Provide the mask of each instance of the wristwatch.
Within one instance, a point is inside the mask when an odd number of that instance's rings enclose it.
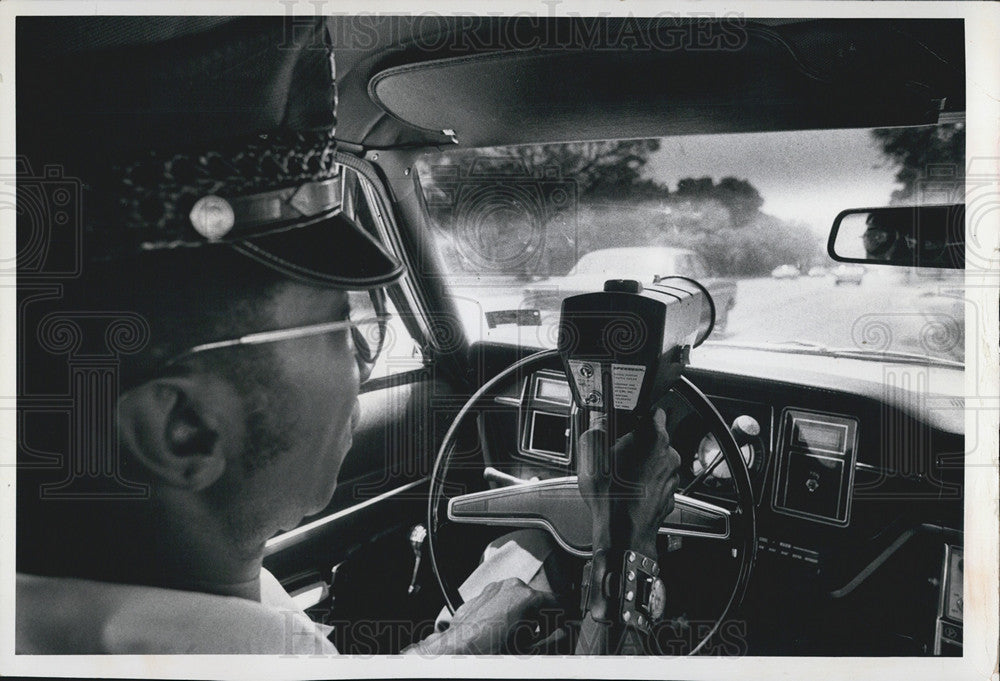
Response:
[[[665,607],[665,586],[659,578],[659,566],[656,560],[635,551],[628,550],[609,557],[606,551],[599,549],[585,566],[582,580],[581,609],[583,613],[590,612],[594,621],[610,624],[619,624],[649,633],[653,624],[662,617]]]

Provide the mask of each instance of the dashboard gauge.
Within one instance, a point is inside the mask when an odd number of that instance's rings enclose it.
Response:
[[[697,475],[717,459],[723,459],[721,449],[714,435],[709,433],[701,440],[695,457],[692,463],[692,472]],[[731,478],[731,473],[727,462],[721,460],[708,475],[713,478],[727,480]],[[739,449],[748,469],[752,469],[755,461],[755,452],[752,444],[746,444]]]

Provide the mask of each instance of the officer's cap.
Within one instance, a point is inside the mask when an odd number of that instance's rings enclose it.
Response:
[[[343,169],[337,162],[334,136],[336,91],[332,55],[323,20],[304,23],[280,17],[225,19],[197,17],[18,18],[17,137],[20,169],[36,177],[44,166],[81,183],[79,222],[84,263],[111,262],[167,249],[231,248],[299,279],[343,289],[368,289],[399,279],[404,269],[373,237],[341,213]]]

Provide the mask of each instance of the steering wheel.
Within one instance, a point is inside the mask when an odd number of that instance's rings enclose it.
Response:
[[[467,493],[470,469],[478,468],[480,485],[486,464],[480,447],[488,447],[482,428],[476,431],[479,447],[460,449],[458,445],[466,420],[481,410],[497,412],[494,397],[500,388],[543,368],[551,368],[558,360],[557,350],[545,350],[519,360],[485,383],[460,409],[442,441],[432,473],[428,509],[428,542],[432,568],[449,609],[453,613],[463,602],[456,585],[443,568],[461,562],[456,554],[459,548],[441,543],[440,530],[451,524],[515,528],[541,528],[548,532],[562,550],[582,560],[592,555],[590,511],[579,492],[575,475],[532,481]],[[671,389],[699,415],[717,441],[722,454],[676,494],[674,510],[662,521],[658,562],[665,567],[662,536],[695,537],[726,543],[731,547],[730,556],[739,562],[725,605],[709,627],[701,627],[702,637],[688,637],[691,647],[687,654],[700,653],[742,600],[755,563],[757,542],[754,501],[748,469],[738,446],[723,418],[704,394],[683,376]],[[725,507],[690,495],[723,460],[728,466],[736,493],[735,505]],[[672,588],[683,587],[683,576],[660,573],[667,586],[668,605]],[[575,412],[571,416],[572,451],[576,452],[576,439],[580,433]],[[662,655],[664,646],[654,632],[653,639]],[[455,481],[456,474],[464,476],[465,483]],[[578,582],[575,597],[579,603]],[[670,644],[671,654],[677,650]]]

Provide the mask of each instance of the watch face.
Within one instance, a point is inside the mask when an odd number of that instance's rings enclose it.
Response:
[[[662,616],[664,612],[666,599],[665,586],[662,580],[657,578],[652,582],[649,599],[649,612],[650,616],[654,622],[659,620]]]

